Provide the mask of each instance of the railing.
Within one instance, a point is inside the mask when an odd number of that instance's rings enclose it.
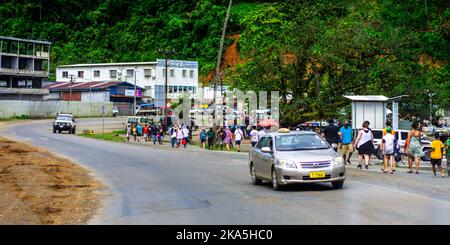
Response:
[[[49,94],[49,90],[48,89],[44,89],[26,88],[1,88],[0,86],[0,94],[19,94],[38,95],[45,95]]]
[[[46,71],[35,71],[23,69],[16,69],[4,68],[0,68],[0,74],[3,73],[5,73],[17,75],[21,75],[38,76],[47,76],[50,74]]]
[[[12,53],[0,52],[0,56],[5,56],[22,57],[26,58],[43,59],[49,59],[48,53],[47,55],[44,51],[44,53],[37,52],[36,55],[30,54],[18,53],[20,54],[14,53]]]

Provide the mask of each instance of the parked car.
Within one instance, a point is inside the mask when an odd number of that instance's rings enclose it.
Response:
[[[379,160],[383,160],[383,155],[381,149],[381,145],[383,134],[383,130],[381,129],[372,129],[372,130],[374,137],[375,152],[374,153]],[[398,139],[398,144],[400,147],[400,151],[402,154],[406,154],[404,150],[405,143],[407,139],[409,131],[410,130],[395,130],[395,134],[397,139]],[[424,151],[426,155],[421,158],[422,161],[431,161],[431,143],[425,136],[421,138],[422,147],[422,151]]]
[[[76,132],[76,121],[73,115],[71,114],[58,114],[54,121],[53,122],[53,133],[60,133],[64,131],[68,131],[69,134],[75,134]]]
[[[250,150],[249,157],[249,170],[253,184],[258,185],[264,180],[272,182],[272,186],[274,190],[278,190],[285,185],[299,183],[307,183],[330,182],[334,188],[342,188],[346,177],[345,165],[341,156],[318,134],[313,132],[299,131],[290,131],[286,129],[281,129],[277,132],[272,132],[267,134],[260,139],[255,147]]]

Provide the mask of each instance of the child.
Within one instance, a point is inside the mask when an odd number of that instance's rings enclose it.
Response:
[[[444,177],[445,177],[445,173],[441,166],[443,153],[442,149],[445,147],[441,140],[439,138],[439,133],[436,133],[435,135],[435,139],[431,144],[432,151],[431,152],[431,159],[432,169],[435,177],[436,175],[436,170],[435,166],[437,165],[438,167],[441,172],[441,176]]]
[[[387,163],[389,160],[390,164],[390,174],[394,174],[394,156],[395,136],[390,132],[392,132],[392,128],[388,126],[386,129],[387,134],[382,138],[382,142],[381,149],[384,154],[384,166],[383,173],[387,173]]]

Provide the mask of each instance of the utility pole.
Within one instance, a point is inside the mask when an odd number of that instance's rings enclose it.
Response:
[[[432,124],[432,98],[435,94],[436,96],[436,93],[430,93],[428,94],[429,98],[429,114],[430,112],[429,116],[430,124]]]
[[[164,85],[165,96],[163,109],[164,121],[164,126],[167,127],[168,107],[167,109],[168,101],[168,55],[176,53],[175,50],[176,49],[169,50],[167,49],[163,50],[159,49],[158,51],[160,52],[164,52],[165,62],[165,87]]]
[[[75,77],[75,75],[69,75],[70,77],[70,83],[69,92],[70,90],[69,95],[69,99],[68,103],[69,107],[68,110],[70,110],[70,102],[72,98],[72,89],[73,81],[73,77]]]
[[[136,102],[136,78],[137,70],[136,72],[137,67],[135,67],[134,74],[134,104],[133,102],[134,107],[133,108],[134,116],[136,116],[136,105],[137,107]]]
[[[229,18],[230,13],[232,4],[232,0],[230,0],[225,18],[221,36],[220,45],[217,58],[217,62],[214,85],[214,96],[213,103],[216,104],[216,111],[217,109],[217,94],[218,82],[220,78],[220,67],[222,56],[223,49],[225,36],[226,34],[227,23]],[[221,83],[221,92],[222,98],[224,97],[223,90],[223,80]],[[222,99],[222,104],[221,109],[223,106],[224,101]]]

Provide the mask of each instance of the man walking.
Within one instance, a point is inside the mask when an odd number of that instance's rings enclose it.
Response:
[[[212,127],[211,127],[207,133],[206,136],[207,136],[208,146],[208,150],[214,149],[215,135],[215,133]]]
[[[238,127],[237,127],[234,133],[235,137],[235,142],[237,149],[238,152],[240,152],[240,148],[241,142],[244,136],[244,134],[242,130]]]
[[[352,128],[349,125],[348,121],[344,121],[344,125],[340,130],[340,137],[342,144],[342,156],[345,163],[346,164],[351,164],[350,160],[353,153],[353,143],[352,145],[353,132]]]
[[[338,127],[334,125],[334,121],[335,120],[331,119],[329,120],[328,121],[329,125],[325,127],[322,133],[322,135],[328,143],[332,146],[335,151],[337,151],[337,146],[339,137],[338,132],[339,132],[339,128]]]

